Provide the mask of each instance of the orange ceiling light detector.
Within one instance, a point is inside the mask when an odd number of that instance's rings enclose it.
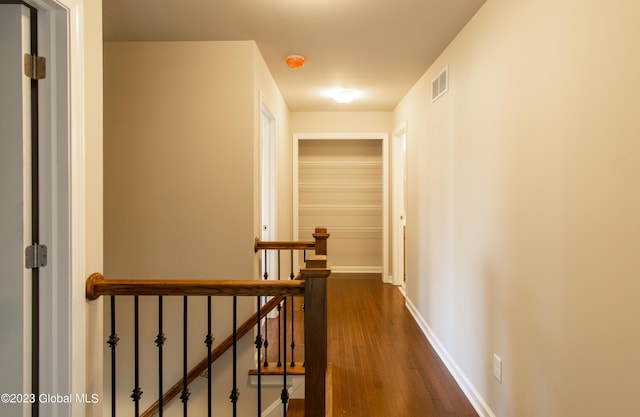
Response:
[[[289,68],[295,69],[303,67],[305,63],[305,59],[303,56],[299,55],[289,55],[286,59],[286,63]]]

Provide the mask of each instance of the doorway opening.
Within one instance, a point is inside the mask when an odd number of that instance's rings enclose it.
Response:
[[[386,283],[389,279],[388,266],[389,248],[388,223],[388,135],[383,133],[337,134],[294,134],[293,166],[294,240],[309,240],[315,226],[327,227],[331,237],[331,253],[332,271],[336,273],[379,274]]]

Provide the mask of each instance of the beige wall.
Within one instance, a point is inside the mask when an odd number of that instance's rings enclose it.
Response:
[[[291,115],[291,129],[293,133],[387,133],[394,129],[391,125],[392,117],[392,112],[293,112]]]
[[[636,414],[635,390],[640,384],[640,332],[635,322],[640,313],[638,272],[640,265],[640,196],[637,191],[640,180],[640,120],[637,115],[640,63],[637,52],[639,3],[557,0],[520,2],[489,0],[394,111],[394,126],[407,119],[409,136],[408,297],[461,375],[467,376],[466,388],[487,402],[488,407],[499,417],[592,417]],[[449,65],[450,91],[434,104],[430,100],[430,82],[445,65]],[[503,381],[500,385],[492,376],[492,353],[497,353],[503,359]]]
[[[153,42],[105,43],[105,98],[106,136],[105,207],[107,272],[109,276],[148,276],[232,278],[249,278],[254,271],[252,243],[260,228],[260,102],[264,102],[276,119],[276,135],[280,148],[290,147],[289,111],[254,41],[240,42]],[[289,222],[283,222],[283,234],[290,234],[290,186],[280,189],[282,214]],[[152,255],[141,260],[135,248],[143,248]],[[129,70],[143,64],[153,70],[137,71]],[[291,166],[287,157],[279,172]]]
[[[105,43],[105,244],[105,271],[108,277],[203,278],[250,278],[253,272],[254,200],[255,137],[253,116],[253,42],[134,42],[128,43]],[[145,67],[144,71],[132,70]]]

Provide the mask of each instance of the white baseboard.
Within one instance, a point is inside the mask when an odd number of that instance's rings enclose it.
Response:
[[[471,383],[466,376],[428,325],[415,306],[409,298],[405,298],[406,302],[405,305],[426,337],[433,347],[438,355],[454,378],[480,417],[496,417],[495,413],[491,410],[487,403]]]
[[[279,399],[272,404],[263,412],[262,413],[262,417],[272,417],[279,416],[283,415],[282,404],[281,400]]]
[[[332,265],[331,270],[332,272],[337,273],[382,273],[383,271],[382,267],[374,266],[336,266]]]
[[[296,375],[291,377],[290,380],[288,376],[287,384],[290,399],[299,399],[304,398],[305,390],[305,377],[302,375]],[[269,407],[262,412],[262,417],[279,417],[283,415],[282,402],[279,396]],[[282,383],[282,378],[283,377],[279,376],[280,382],[280,386]]]
[[[395,287],[400,291],[402,295],[405,299],[407,298],[406,289],[404,286],[400,285]],[[415,320],[415,315],[414,318]],[[413,316],[413,313],[412,314]]]

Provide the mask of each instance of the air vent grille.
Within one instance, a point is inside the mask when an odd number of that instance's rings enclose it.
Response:
[[[448,91],[448,66],[442,70],[439,74],[432,82],[432,102],[434,102],[444,94]]]

